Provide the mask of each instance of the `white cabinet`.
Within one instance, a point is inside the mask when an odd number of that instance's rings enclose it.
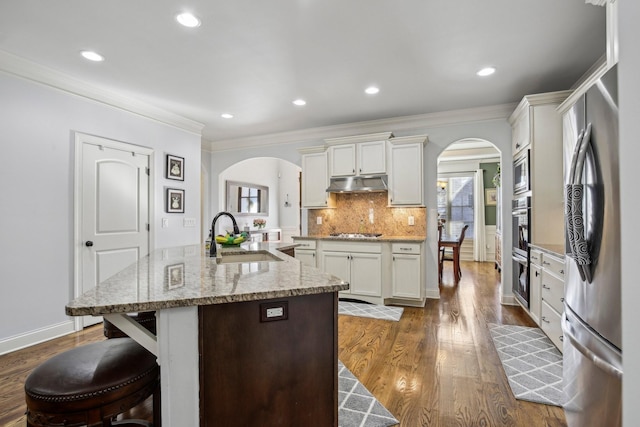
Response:
[[[542,269],[542,252],[531,249],[530,254],[529,281],[530,287],[529,298],[530,296],[529,307],[529,313],[533,320],[540,326],[541,306]]]
[[[529,224],[531,232],[531,244],[564,244],[564,207],[562,117],[557,108],[572,91],[559,91],[525,96],[509,118],[512,128],[512,151],[514,158],[521,158],[529,150],[528,176],[531,199],[531,220]]]
[[[335,195],[326,192],[329,182],[327,164],[327,154],[324,147],[315,147],[307,149],[301,149],[302,157],[302,208],[326,208],[335,206]]]
[[[530,314],[534,318],[534,306],[538,311],[539,321],[537,321],[541,328],[560,351],[563,349],[562,345],[563,335],[561,325],[561,318],[564,308],[564,279],[565,263],[564,259],[549,253],[531,249],[530,253],[531,259],[530,269],[531,273],[530,280],[531,285],[530,304]],[[538,286],[539,292],[534,298],[534,286]],[[538,281],[533,282],[535,271],[539,271],[539,275],[534,278]]]
[[[392,243],[392,297],[399,298],[422,299],[422,267],[420,244],[412,244]]]
[[[302,263],[313,267],[317,267],[316,244],[316,240],[300,240],[296,239],[296,243],[300,245],[294,248],[295,259],[296,258]]]
[[[329,173],[331,177],[378,175],[387,173],[386,157],[387,145],[387,140],[393,135],[390,133],[379,133],[377,134],[361,135],[348,137],[325,139],[326,143],[329,145],[328,151],[329,163]]]
[[[427,135],[393,138],[391,138],[389,148],[390,157],[389,176],[389,189],[388,194],[389,200],[389,204],[393,206],[423,206],[423,147],[427,140]]]
[[[349,282],[350,290],[341,292],[341,294],[349,294],[350,297],[376,303],[382,303],[382,265],[381,244],[364,242],[347,242],[338,241],[334,242],[324,242],[320,253],[322,270]]]

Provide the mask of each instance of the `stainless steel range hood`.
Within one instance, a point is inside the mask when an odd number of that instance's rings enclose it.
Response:
[[[331,178],[329,187],[327,188],[326,192],[333,193],[345,193],[368,192],[383,192],[388,190],[387,179],[387,175],[380,175],[376,176],[367,176],[347,177]]]

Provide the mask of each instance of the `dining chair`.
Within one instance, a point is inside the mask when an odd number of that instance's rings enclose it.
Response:
[[[467,229],[470,225],[466,224],[462,229],[457,241],[454,245],[442,246],[440,245],[441,237],[441,231],[439,227],[439,280],[442,281],[442,275],[443,265],[445,261],[451,261],[453,264],[454,279],[457,284],[461,276],[460,262],[460,249],[463,243]]]

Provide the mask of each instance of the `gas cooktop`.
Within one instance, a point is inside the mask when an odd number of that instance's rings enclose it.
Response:
[[[382,234],[380,233],[332,233],[328,236],[330,237],[346,239],[376,239],[382,236]]]

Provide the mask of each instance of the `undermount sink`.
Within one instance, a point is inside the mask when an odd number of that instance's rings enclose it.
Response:
[[[284,261],[282,259],[266,251],[253,251],[255,252],[242,253],[238,253],[224,254],[220,257],[216,259],[217,264],[236,263],[266,262]]]

